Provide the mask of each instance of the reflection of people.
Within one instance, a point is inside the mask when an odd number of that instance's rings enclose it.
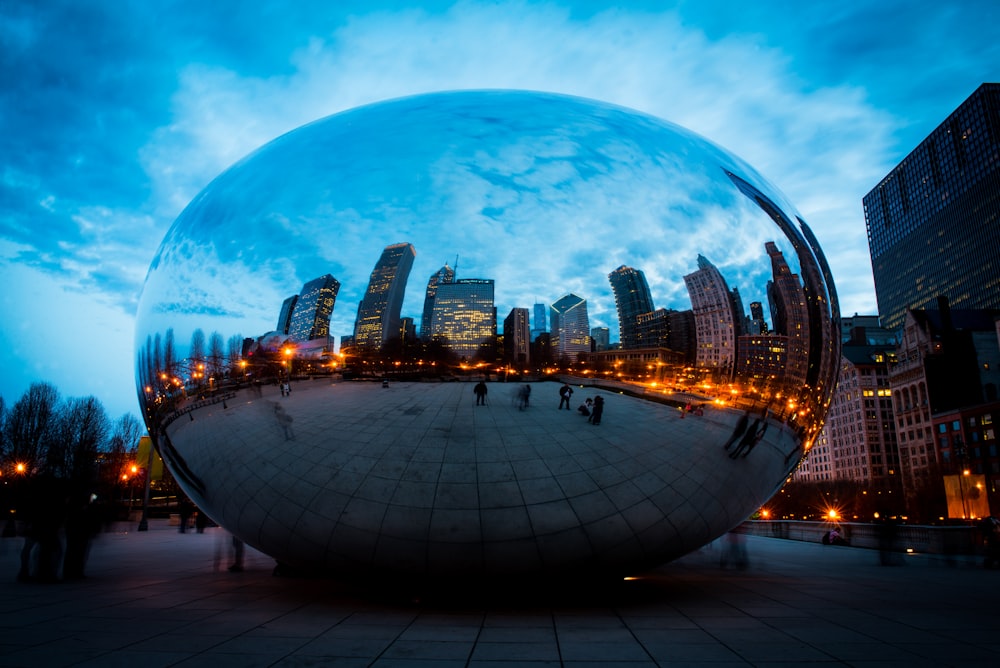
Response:
[[[720,567],[725,568],[731,563],[735,567],[742,570],[746,568],[748,564],[748,560],[746,548],[746,539],[744,535],[735,531],[731,531],[725,535],[725,545],[720,558]]]
[[[559,392],[560,398],[559,409],[564,408],[568,410],[570,409],[570,399],[573,392],[572,388],[567,384],[564,383]]]
[[[285,440],[294,440],[294,434],[291,427],[293,420],[292,416],[288,414],[280,403],[274,402],[274,414],[279,426],[283,429]]]
[[[529,404],[531,390],[530,385],[524,385],[519,389],[518,394],[518,405],[520,410],[523,410],[527,408]]]
[[[233,557],[233,563],[227,568],[231,572],[242,572],[243,570],[244,553],[245,549],[244,542],[233,534],[231,541],[232,541]]]
[[[724,445],[724,449],[728,451],[732,446],[744,433],[749,423],[750,410],[746,410],[740,417],[731,435]]]
[[[474,392],[476,396],[476,405],[486,405],[486,398],[488,391],[488,389],[484,381],[480,380],[474,387]]]
[[[594,400],[592,413],[589,420],[593,425],[599,425],[603,414],[604,404],[604,398],[601,396],[597,396]]]

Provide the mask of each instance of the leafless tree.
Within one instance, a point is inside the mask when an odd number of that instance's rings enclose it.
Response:
[[[71,398],[58,408],[53,426],[48,435],[45,461],[47,470],[57,478],[67,479],[82,483],[92,480],[95,475],[98,452],[106,446],[110,427],[110,421],[101,402],[92,396],[81,398]]]
[[[43,463],[45,445],[53,426],[59,395],[55,387],[48,383],[41,382],[32,384],[11,408],[7,415],[5,432],[6,438],[6,459],[15,464],[23,464],[27,473],[32,473],[38,470]]]

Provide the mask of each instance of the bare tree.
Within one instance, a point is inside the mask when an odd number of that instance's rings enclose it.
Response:
[[[221,334],[217,331],[213,331],[209,338],[209,349],[207,370],[210,376],[218,376],[224,369],[226,357],[225,352],[224,340]]]
[[[95,476],[98,453],[106,444],[110,426],[110,421],[102,404],[95,396],[70,399],[60,406],[53,426],[48,435],[45,461],[47,470],[57,478],[68,479],[80,484],[91,482]]]
[[[138,420],[131,413],[126,413],[113,422],[110,429],[110,436],[107,441],[105,462],[108,472],[105,480],[117,482],[123,473],[132,476],[128,466],[133,462],[143,430]]]
[[[23,465],[29,474],[38,470],[43,462],[45,444],[54,422],[56,408],[59,400],[58,390],[48,382],[33,383],[13,406],[7,415],[6,425],[7,459],[15,464]]]
[[[232,335],[227,341],[227,362],[230,374],[237,368],[242,358],[243,337],[240,335]]]

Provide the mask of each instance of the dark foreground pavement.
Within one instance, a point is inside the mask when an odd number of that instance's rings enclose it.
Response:
[[[950,564],[930,556],[908,555],[899,566],[880,567],[877,552],[748,536],[746,569],[721,568],[722,542],[627,581],[600,588],[582,580],[562,589],[540,587],[477,594],[458,582],[453,591],[394,588],[318,579],[272,576],[272,560],[249,549],[244,573],[228,573],[228,539],[220,528],[182,535],[164,523],[153,522],[148,532],[123,531],[103,534],[94,544],[85,581],[46,584],[15,582],[20,539],[0,539],[0,658],[0,666],[122,666],[150,668],[161,666],[374,666],[378,667],[625,666],[797,666],[817,664],[863,666],[1000,666],[1000,574],[964,558]]]

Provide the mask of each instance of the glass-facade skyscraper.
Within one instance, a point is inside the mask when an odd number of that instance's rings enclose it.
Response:
[[[420,326],[421,338],[428,341],[431,337],[433,312],[434,302],[439,284],[452,283],[455,279],[455,270],[446,264],[436,272],[430,276],[426,289],[421,322]]]
[[[434,301],[431,329],[431,338],[442,342],[447,350],[462,358],[473,359],[483,347],[496,339],[496,309],[494,303],[494,281],[490,279],[460,279],[453,282],[439,284]]]
[[[412,244],[400,243],[387,246],[373,269],[366,292],[359,306],[354,332],[354,346],[364,349],[379,349],[388,340],[400,334],[400,315],[406,284],[416,253]]]
[[[640,270],[623,265],[613,271],[608,276],[615,298],[619,323],[620,343],[621,349],[633,349],[641,347],[639,333],[638,316],[655,311],[650,291],[644,273]]]
[[[287,333],[292,340],[301,342],[328,337],[330,320],[341,283],[332,276],[328,274],[307,282],[303,287],[292,310]]]
[[[574,362],[580,353],[590,352],[590,332],[589,319],[586,300],[574,294],[567,294],[551,305],[550,312],[551,343],[554,357],[558,359],[565,357]]]
[[[288,335],[291,324],[291,320],[293,312],[299,296],[297,294],[289,297],[283,301],[276,329],[281,334]]]
[[[894,331],[903,325],[908,308],[933,308],[939,295],[946,296],[954,309],[1000,309],[1000,114],[1000,83],[984,83],[863,198],[865,216],[879,313],[883,327]]]
[[[535,303],[533,306],[533,316],[531,332],[531,340],[534,341],[542,334],[548,332],[546,314],[546,306],[542,303]]]

